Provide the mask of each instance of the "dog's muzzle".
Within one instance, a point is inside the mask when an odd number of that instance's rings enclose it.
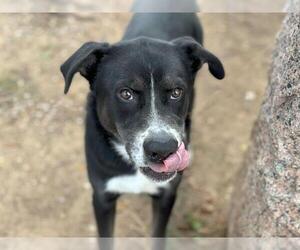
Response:
[[[159,133],[148,138],[143,142],[144,153],[146,157],[147,163],[146,167],[141,167],[140,171],[148,177],[156,181],[166,181],[171,180],[175,176],[177,172],[183,171],[184,169],[188,167],[190,158],[188,153],[183,142],[179,143],[173,136],[166,133]]]
[[[181,171],[188,167],[189,163],[189,158],[190,160],[189,154],[185,147],[184,143],[181,143],[179,147],[176,151],[177,152],[173,153],[163,160],[162,163],[158,164],[152,164],[148,166],[154,171],[158,173],[169,173]]]

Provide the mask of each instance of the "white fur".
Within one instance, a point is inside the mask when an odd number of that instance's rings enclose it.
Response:
[[[124,144],[113,141],[111,141],[111,142],[113,146],[117,152],[123,159],[124,160],[127,162],[130,162],[130,158],[127,152],[126,148]]]
[[[137,171],[136,174],[132,175],[122,175],[124,176],[115,177],[109,180],[106,185],[106,191],[110,192],[121,193],[131,193],[138,194],[142,193],[153,194],[157,194],[159,190],[159,188],[166,188],[170,185],[167,182],[159,183],[152,181],[145,176],[139,171]]]
[[[175,129],[169,124],[160,117],[157,111],[155,104],[155,96],[154,81],[152,73],[151,75],[151,103],[150,112],[148,120],[148,125],[146,129],[145,130],[138,133],[137,134],[134,140],[134,146],[131,152],[132,159],[136,167],[144,167],[145,165],[144,154],[143,144],[146,138],[153,133],[158,133],[162,131],[163,131],[174,136],[178,142],[178,147],[181,143],[182,139],[181,135],[184,129],[182,127],[180,132]]]

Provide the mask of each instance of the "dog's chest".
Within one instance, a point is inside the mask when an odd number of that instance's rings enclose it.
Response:
[[[145,177],[145,176],[138,171],[135,174],[131,175],[126,175],[115,177],[109,180],[106,184],[106,191],[108,192],[121,193],[130,193],[139,194],[141,193],[154,194],[158,193],[160,188],[166,188],[170,185],[167,183],[157,183],[153,182]]]

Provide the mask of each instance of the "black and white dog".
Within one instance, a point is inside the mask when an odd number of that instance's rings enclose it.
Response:
[[[60,67],[65,79],[65,94],[69,89],[74,75],[78,72],[89,81],[91,91],[88,96],[85,138],[85,147],[89,178],[93,188],[93,204],[100,237],[112,237],[117,199],[122,193],[147,193],[153,198],[153,237],[165,237],[166,228],[176,196],[176,192],[182,176],[182,171],[187,167],[189,155],[188,148],[191,123],[191,114],[194,96],[194,82],[196,74],[203,64],[208,63],[210,74],[219,79],[224,78],[225,73],[222,64],[219,59],[202,46],[203,38],[201,24],[194,13],[142,13],[134,15],[122,40],[115,44],[92,42],[86,43],[80,48]]]

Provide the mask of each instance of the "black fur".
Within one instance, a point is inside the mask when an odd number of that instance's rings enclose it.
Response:
[[[137,171],[130,162],[123,160],[111,145],[111,140],[124,143],[130,153],[132,137],[146,122],[149,102],[147,93],[150,80],[149,69],[153,73],[161,99],[159,110],[174,127],[185,123],[185,144],[188,145],[191,125],[191,116],[194,94],[194,82],[196,73],[204,63],[208,63],[210,72],[218,79],[224,78],[224,69],[218,58],[203,48],[203,32],[196,15],[192,13],[167,13],[147,14],[134,14],[121,42],[113,45],[91,42],[84,45],[76,52],[62,65],[61,70],[65,78],[65,94],[69,90],[74,74],[79,71],[90,83],[91,91],[88,95],[85,140],[85,148],[89,178],[94,191],[93,200],[100,237],[112,237],[116,202],[119,194],[105,192],[105,184],[109,179],[117,176],[133,174]],[[153,236],[164,238],[168,221],[175,201],[177,188],[181,179],[182,173],[179,173],[171,182],[171,189],[162,189],[160,193],[152,196],[154,217]],[[136,101],[129,103],[120,101],[115,95],[120,87],[129,85],[135,90],[145,94],[136,94]],[[170,89],[176,87],[177,81],[186,91],[182,100],[172,103],[166,99],[165,89],[168,84]]]

